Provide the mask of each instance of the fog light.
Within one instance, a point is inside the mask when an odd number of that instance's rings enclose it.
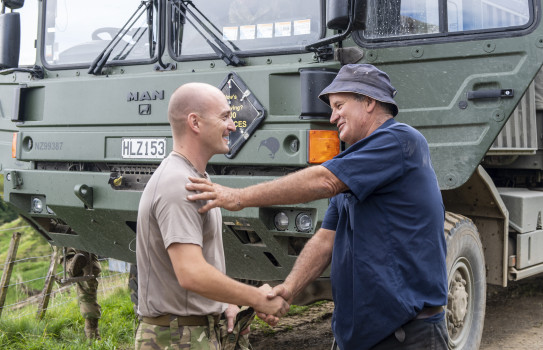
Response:
[[[289,222],[288,216],[283,212],[280,212],[275,215],[274,222],[276,229],[280,231],[284,231],[288,228]]]
[[[32,199],[31,208],[32,211],[36,213],[40,213],[42,212],[44,208],[42,200],[39,198],[36,197]]]
[[[306,232],[310,231],[313,225],[312,223],[312,219],[310,215],[306,213],[299,213],[296,218],[295,223],[297,230],[302,232]]]

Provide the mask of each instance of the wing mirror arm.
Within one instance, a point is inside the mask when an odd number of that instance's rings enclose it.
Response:
[[[328,2],[327,21],[327,28],[334,29],[344,30],[343,32],[328,38],[322,39],[306,46],[305,49],[309,51],[317,51],[320,47],[342,41],[348,37],[355,29],[363,28],[365,23],[358,20],[358,17],[365,18],[366,2],[368,0],[331,0]],[[345,8],[345,1],[348,1],[349,6],[349,10],[347,14],[341,11]],[[344,28],[345,17],[348,17],[348,23],[346,28]]]

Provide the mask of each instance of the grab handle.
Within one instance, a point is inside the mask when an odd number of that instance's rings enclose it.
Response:
[[[482,99],[505,98],[510,98],[514,97],[514,89],[488,89],[486,90],[471,91],[467,92],[467,100]]]

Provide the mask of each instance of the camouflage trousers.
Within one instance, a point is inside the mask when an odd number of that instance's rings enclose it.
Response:
[[[79,304],[80,312],[84,319],[99,319],[101,316],[101,306],[97,303],[98,279],[101,272],[101,267],[96,255],[91,253],[86,252],[72,248],[68,248],[66,255],[67,271],[71,277],[79,277],[85,275],[93,275],[96,277],[85,281],[76,282],[77,288],[78,302]],[[82,260],[84,263],[77,267],[77,261],[73,260],[80,258],[81,254],[87,258]]]
[[[248,335],[239,335],[241,331],[248,327],[254,318],[254,313],[251,308],[244,313],[240,312],[240,316],[237,320],[232,333],[227,333],[227,327],[226,320],[222,319],[217,324],[212,316],[208,316],[209,326],[180,326],[174,319],[169,326],[159,326],[141,322],[137,327],[135,339],[135,350],[155,350],[159,349],[168,350],[180,349],[199,350],[251,350],[252,348],[249,343]]]

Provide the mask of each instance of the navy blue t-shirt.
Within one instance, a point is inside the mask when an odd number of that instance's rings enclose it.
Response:
[[[424,137],[414,128],[390,119],[370,135],[354,144],[345,151],[323,164],[351,189],[333,197],[322,224],[323,228],[336,231],[332,259],[331,278],[335,308],[331,327],[341,350],[358,349],[369,349],[416,316],[423,307],[447,305],[446,244],[444,234],[444,208],[435,173],[432,167],[427,143]]]

